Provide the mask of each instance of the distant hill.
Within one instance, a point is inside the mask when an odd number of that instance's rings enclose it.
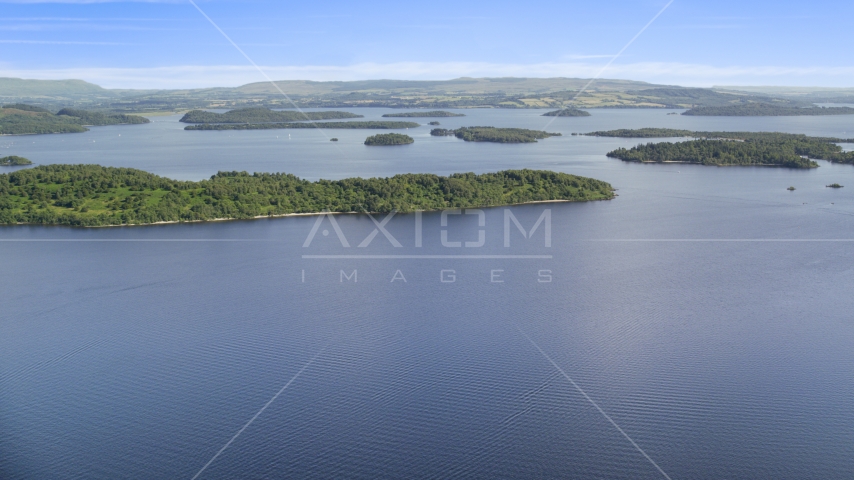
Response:
[[[461,94],[504,93],[506,94],[541,93],[582,89],[590,79],[555,77],[557,78],[521,78],[513,77],[491,78],[480,78],[462,77],[457,79],[434,81],[383,80],[341,81],[318,82],[301,80],[275,81],[277,86],[287,93],[292,94],[311,95],[356,92],[381,92],[398,93],[413,92],[428,93],[453,92]],[[662,86],[639,81],[606,79],[597,79],[594,85],[595,90],[622,91],[658,87]],[[269,82],[257,82],[234,88],[236,92],[257,94],[264,93],[269,94],[278,93],[275,87]]]
[[[854,87],[802,87],[780,86],[715,86],[711,88],[718,90],[722,90],[762,94],[767,95],[805,95],[816,94],[825,95],[829,94],[840,95],[854,95]]]
[[[294,103],[301,108],[348,109],[358,107],[435,110],[471,108],[564,108],[567,104],[579,109],[602,108],[668,108],[723,107],[753,103],[763,103],[789,107],[804,107],[823,102],[854,102],[854,89],[802,90],[782,86],[778,91],[769,86],[753,91],[738,91],[721,88],[692,88],[654,84],[628,80],[571,78],[518,78],[514,77],[488,78],[463,77],[449,80],[394,80],[324,81],[290,80],[251,83],[242,86],[172,90],[124,90],[106,89],[81,80],[32,80],[0,77],[0,103],[29,103],[55,111],[65,107],[95,109],[107,113],[136,113],[206,109],[236,109],[248,107],[262,107],[276,109],[293,109]]]
[[[723,86],[714,88],[723,91],[729,91],[740,94],[759,95],[766,95],[778,98],[784,98],[807,103],[845,103],[850,104],[854,103],[854,88],[850,87],[844,88],[822,87],[799,87],[777,86]]]
[[[25,79],[5,77],[0,77],[0,98],[5,97],[15,98],[28,97],[38,97],[42,96],[53,97],[70,97],[84,95],[110,95],[111,91],[103,88],[97,85],[80,80],[45,80]]]
[[[696,106],[727,106],[742,103],[746,101],[772,103],[775,99],[765,96],[732,92],[721,92],[713,89],[672,87],[670,88],[656,88],[626,92],[638,97],[638,101],[653,103],[657,103],[672,107],[681,107],[690,108]],[[792,100],[776,100],[786,106],[804,106]]]

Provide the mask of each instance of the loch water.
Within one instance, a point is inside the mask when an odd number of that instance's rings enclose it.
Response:
[[[632,164],[605,157],[606,151],[648,140],[571,136],[573,132],[648,127],[738,131],[774,131],[854,138],[854,117],[687,117],[660,110],[593,110],[591,118],[542,117],[539,110],[461,110],[467,117],[439,118],[443,128],[483,125],[544,129],[564,134],[527,145],[466,143],[451,137],[430,137],[427,124],[407,131],[416,143],[399,147],[365,147],[363,130],[183,131],[177,116],[155,116],[148,125],[96,127],[83,134],[0,137],[0,155],[17,154],[39,163],[88,163],[137,168],[172,178],[198,180],[222,170],[289,172],[308,179],[383,176],[409,172],[486,172],[512,168],[550,169],[609,181],[619,194],[613,201],[538,204],[446,214],[394,215],[380,230],[367,215],[301,216],[259,220],[91,229],[26,226],[0,228],[0,478],[424,478],[580,478],[764,479],[851,478],[854,471],[854,167],[820,161],[817,169]],[[371,121],[392,110],[357,109]]]

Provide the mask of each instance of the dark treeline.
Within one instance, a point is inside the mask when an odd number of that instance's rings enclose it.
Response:
[[[373,146],[381,146],[402,145],[414,143],[414,139],[407,135],[395,133],[390,133],[386,134],[379,134],[368,137],[363,144]]]
[[[429,174],[406,174],[383,178],[307,181],[290,174],[223,172],[199,182],[172,180],[134,169],[106,167],[95,165],[47,165],[0,175],[0,224],[28,223],[91,226],[240,218],[298,213],[335,212],[376,212],[430,210],[506,205],[549,200],[585,201],[613,198],[613,189],[607,182],[551,171],[513,170],[477,175],[473,173],[454,174],[446,177]]]
[[[179,121],[185,123],[207,123],[211,124],[222,123],[265,123],[307,121],[333,119],[363,118],[363,115],[340,111],[302,112],[292,110],[276,111],[267,108],[253,107],[236,109],[223,113],[218,113],[201,110],[192,110],[186,113]]]
[[[324,122],[302,123],[270,123],[248,124],[203,124],[186,126],[184,130],[251,130],[274,129],[295,129],[312,128],[335,129],[395,129],[414,128],[421,125],[413,122],[393,121],[352,121],[350,122]]]
[[[697,116],[813,116],[854,114],[854,108],[848,107],[804,107],[806,108],[787,106],[782,106],[764,103],[747,103],[727,106],[701,106],[693,108],[682,113],[682,115]]]
[[[757,152],[762,151],[764,155],[772,152],[783,155],[805,156],[810,158],[830,161],[835,163],[854,164],[854,152],[844,152],[841,146],[835,143],[854,142],[854,139],[847,139],[831,137],[813,137],[802,134],[794,134],[775,132],[710,132],[653,128],[646,128],[634,130],[625,129],[619,130],[592,132],[585,135],[609,137],[642,138],[689,137],[709,140],[734,140],[738,143],[756,145]],[[806,168],[813,166],[800,163],[793,168]],[[730,146],[726,148],[742,148],[746,152],[750,146],[738,147]],[[755,163],[737,163],[739,164],[756,164]]]
[[[48,110],[44,108],[36,106],[25,104],[19,103],[14,104],[9,104],[1,106],[4,109],[13,109],[23,111],[42,113],[53,113]]]
[[[769,141],[802,140],[815,141],[834,143],[849,143],[854,142],[854,138],[850,139],[831,137],[815,137],[802,134],[796,134],[777,132],[761,132],[697,131],[663,128],[642,128],[640,129],[621,129],[605,131],[596,131],[584,134],[590,136],[632,138],[667,138],[686,137],[710,139],[762,140]]]
[[[439,128],[431,130],[431,135],[436,136],[455,136],[466,141],[481,142],[510,143],[530,143],[553,136],[561,136],[561,133],[552,133],[541,131],[517,128],[473,127],[462,127],[452,130]]]
[[[543,114],[542,116],[548,116],[571,117],[583,117],[592,115],[588,112],[574,107],[565,107],[565,108],[558,110],[548,112]]]
[[[451,112],[443,111],[427,111],[425,112],[414,112],[396,113],[392,113],[381,115],[384,117],[409,117],[415,118],[417,117],[428,118],[437,117],[435,118],[448,117],[462,117],[466,115]]]

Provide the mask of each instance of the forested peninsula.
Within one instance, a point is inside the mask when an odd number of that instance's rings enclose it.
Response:
[[[262,123],[291,122],[336,119],[363,118],[363,115],[340,111],[303,112],[291,110],[272,110],[268,108],[253,107],[231,110],[224,113],[219,113],[202,110],[192,110],[186,113],[179,121],[185,123],[211,124],[222,123]]]
[[[608,157],[617,158],[625,161],[645,163],[688,163],[719,166],[775,166],[793,168],[816,168],[819,164],[797,154],[793,145],[785,143],[723,140],[692,140],[673,143],[669,142],[653,143],[635,146],[630,149],[620,148],[607,153]]]
[[[783,106],[764,103],[744,103],[744,104],[721,106],[700,106],[692,108],[682,113],[682,115],[695,116],[813,116],[836,115],[847,115],[854,114],[854,108],[848,107],[807,107]]]
[[[382,146],[405,145],[414,143],[414,139],[407,135],[395,133],[390,133],[386,134],[379,134],[368,137],[363,144],[370,146]]]
[[[639,129],[620,129],[604,131],[597,131],[581,134],[589,136],[629,138],[668,138],[687,137],[709,139],[756,140],[777,141],[775,140],[802,140],[829,143],[854,143],[854,138],[820,137],[808,136],[804,134],[796,134],[777,132],[717,131],[696,131],[679,129],[659,128],[643,128]]]
[[[511,143],[530,143],[537,142],[538,139],[544,139],[553,136],[561,136],[561,133],[552,133],[541,131],[517,128],[473,127],[462,127],[454,130],[438,128],[431,130],[430,134],[434,136],[454,136],[465,141],[478,142]]]
[[[0,107],[0,135],[46,134],[53,133],[78,133],[88,131],[84,126],[94,126],[150,123],[148,119],[140,116],[120,114],[111,115],[102,113],[76,109],[65,108],[54,114],[43,108],[25,104],[11,104]]]
[[[95,112],[77,109],[67,108],[63,108],[55,115],[60,116],[66,116],[78,119],[80,123],[86,126],[126,125],[135,124],[143,124],[151,122],[147,118],[136,115],[118,114],[109,115],[99,112]]]
[[[394,117],[417,118],[431,118],[454,117],[462,117],[466,115],[451,112],[443,111],[427,111],[425,112],[414,112],[396,113],[392,113],[381,115],[384,117]]]
[[[236,124],[203,124],[186,126],[183,130],[252,130],[275,129],[303,129],[307,128],[336,129],[395,129],[414,128],[421,125],[415,122],[393,121],[351,121],[349,122],[314,122],[306,123],[302,122],[296,123],[269,123],[247,124],[240,123]]]
[[[32,165],[33,162],[26,158],[14,155],[0,158],[0,166],[21,166]]]
[[[198,182],[173,180],[135,169],[107,167],[95,165],[47,165],[0,175],[0,224],[40,224],[86,226],[121,225],[250,218],[298,213],[341,212],[378,212],[428,210],[497,206],[539,201],[583,201],[612,199],[614,195],[611,185],[603,181],[556,172],[532,170],[510,170],[487,174],[461,173],[446,177],[429,174],[405,174],[384,178],[307,181],[289,174],[221,172],[206,180]]]
[[[567,107],[562,109],[548,112],[543,114],[542,116],[547,116],[570,117],[584,117],[592,115],[588,112],[577,108],[571,107]]]
[[[696,131],[658,128],[645,128],[635,130],[623,129],[619,130],[591,132],[584,135],[608,137],[641,138],[690,137],[701,140],[674,143],[666,142],[639,146],[629,150],[621,149],[610,152],[608,156],[629,161],[651,162],[668,161],[683,161],[687,163],[700,163],[712,165],[762,165],[785,166],[793,168],[812,168],[819,165],[804,158],[824,160],[836,163],[854,164],[854,152],[846,152],[836,143],[851,143],[854,139],[830,137],[814,137],[801,134],[794,134],[775,132],[750,132]],[[681,156],[685,157],[681,160],[676,159]],[[654,149],[649,145],[656,145]],[[674,147],[666,145],[679,145]]]

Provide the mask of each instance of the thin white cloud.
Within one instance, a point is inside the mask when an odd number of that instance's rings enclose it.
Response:
[[[85,22],[110,22],[117,21],[126,22],[144,21],[171,22],[184,21],[183,19],[169,18],[147,18],[125,17],[114,17],[88,18],[80,17],[0,17],[0,22]],[[1,0],[0,0],[0,3],[5,3]]]
[[[59,31],[78,31],[82,30],[87,31],[153,31],[178,30],[178,28],[153,27],[149,26],[139,26],[104,22],[102,23],[56,23],[52,24],[46,23],[34,23],[22,24],[0,25],[0,31],[27,31],[36,32]]]
[[[602,64],[581,62],[524,64],[498,64],[482,62],[401,62],[388,64],[364,63],[345,66],[261,66],[270,77],[279,80],[314,80],[318,81],[382,79],[436,80],[463,77],[553,77],[592,78],[602,68]],[[749,85],[810,85],[834,87],[853,86],[854,66],[831,67],[823,66],[800,67],[764,66],[716,66],[697,64],[654,62],[612,64],[603,74],[602,78],[616,78],[692,86],[709,86],[723,83]],[[0,65],[0,76],[45,79],[81,79],[110,88],[135,88],[139,89],[225,87],[264,81],[263,77],[251,66],[237,65],[203,66],[177,66],[146,68],[77,68],[36,70],[18,69]]]
[[[24,40],[4,39],[0,39],[0,44],[29,44],[62,45],[95,45],[118,46],[139,45],[141,44],[110,42],[77,41],[60,41],[38,40]]]
[[[745,28],[746,25],[738,24],[679,24],[668,28],[684,30],[685,29],[692,30],[711,30],[730,29],[734,29]]]
[[[598,58],[611,58],[616,56],[613,54],[602,54],[584,55],[578,54],[580,55],[569,54],[571,55],[565,55],[564,58],[571,60],[597,59]]]
[[[109,3],[185,3],[181,0],[0,0],[0,3],[27,4],[42,4],[49,3],[72,4],[86,4]]]

